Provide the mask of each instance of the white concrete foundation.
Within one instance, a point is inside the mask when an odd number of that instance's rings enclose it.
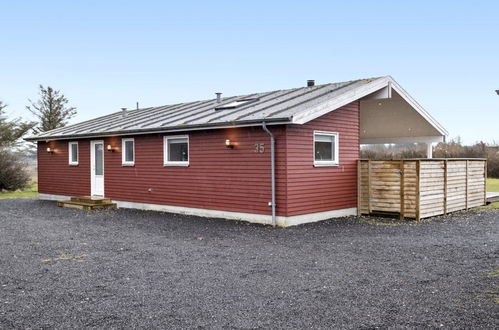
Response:
[[[245,221],[262,224],[271,225],[272,221],[271,215],[267,215],[248,213],[205,209],[156,204],[143,203],[113,200],[119,208],[126,208],[157,211],[190,215],[214,218],[221,218]],[[276,216],[277,225],[281,227],[287,227],[306,223],[315,222],[328,219],[349,216],[357,215],[357,208],[348,208],[346,209],[334,210],[287,217],[281,216]],[[70,196],[45,194],[40,193],[38,199],[45,200],[52,200],[57,201],[70,199]]]

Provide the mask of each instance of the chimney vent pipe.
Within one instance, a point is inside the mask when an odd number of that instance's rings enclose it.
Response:
[[[217,103],[221,103],[221,97],[222,93],[220,92],[215,93],[216,95],[216,101]]]
[[[313,87],[315,84],[315,80],[307,80],[307,87]]]
[[[123,107],[125,108],[121,108],[122,112],[122,117],[126,117],[128,113],[127,112],[127,108]]]

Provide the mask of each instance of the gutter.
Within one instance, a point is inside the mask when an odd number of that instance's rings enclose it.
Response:
[[[92,138],[98,138],[116,136],[143,135],[150,134],[157,134],[174,132],[195,131],[201,130],[222,129],[237,127],[243,127],[260,126],[261,122],[261,118],[257,120],[251,120],[223,123],[215,123],[211,125],[204,124],[194,125],[188,125],[182,126],[182,125],[166,128],[152,128],[116,131],[95,132],[89,133],[60,134],[40,136],[33,136],[25,138],[22,140],[29,141],[60,140]],[[292,118],[273,118],[266,121],[272,125],[283,125],[292,123]]]
[[[262,129],[270,136],[271,142],[271,181],[272,199],[271,203],[272,209],[272,226],[275,227],[276,225],[276,189],[275,166],[275,137],[267,127],[265,121],[263,121],[262,124]]]

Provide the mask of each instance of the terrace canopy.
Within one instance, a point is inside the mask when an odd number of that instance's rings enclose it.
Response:
[[[365,97],[360,99],[360,143],[364,145],[375,144],[398,144],[425,143],[427,146],[427,157],[432,159],[432,143],[445,142],[445,136],[449,133],[397,84],[389,82],[387,86]]]

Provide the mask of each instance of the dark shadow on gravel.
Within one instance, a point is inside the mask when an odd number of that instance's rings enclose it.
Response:
[[[402,328],[492,329],[498,326],[499,279],[498,273],[499,211],[469,211],[421,222],[402,222],[391,219],[350,217],[282,229],[233,221],[135,210],[80,211],[55,207],[54,201],[18,200],[0,200],[0,328],[236,328],[240,329],[313,328],[344,328],[349,329]]]

